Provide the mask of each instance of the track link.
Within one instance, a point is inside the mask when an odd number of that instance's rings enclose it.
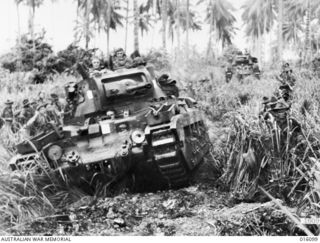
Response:
[[[185,185],[188,183],[189,179],[188,173],[183,163],[178,142],[173,132],[169,129],[164,129],[160,130],[152,132],[152,145],[154,153],[154,160],[157,165],[160,172],[163,177],[168,183],[170,188],[180,187]]]

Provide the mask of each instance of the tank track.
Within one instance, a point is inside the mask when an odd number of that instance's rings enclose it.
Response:
[[[151,138],[152,146],[154,153],[154,161],[158,168],[160,173],[164,179],[168,182],[169,188],[173,188],[180,187],[186,185],[189,181],[189,177],[188,172],[184,164],[183,159],[179,146],[179,141],[177,141],[175,134],[169,129],[162,129],[152,132]]]

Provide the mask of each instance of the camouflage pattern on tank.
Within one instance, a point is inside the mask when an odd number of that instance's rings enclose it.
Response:
[[[13,158],[10,163],[12,169],[24,169],[32,167],[62,171],[65,177],[75,182],[91,181],[95,178],[107,178],[129,173],[135,176],[135,183],[158,188],[172,188],[187,185],[191,174],[209,152],[210,142],[202,114],[199,110],[195,101],[188,97],[178,97],[171,95],[163,89],[155,77],[152,68],[141,66],[136,68],[126,69],[120,69],[114,72],[103,73],[98,76],[91,77],[84,70],[80,71],[84,79],[76,83],[68,83],[65,88],[67,103],[64,118],[64,125],[17,145],[19,154]]]

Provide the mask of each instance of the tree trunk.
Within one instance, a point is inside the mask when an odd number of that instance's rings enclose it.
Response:
[[[135,51],[139,51],[139,14],[138,1],[136,0],[134,0],[133,5],[134,3],[133,9],[134,7],[134,49]]]
[[[129,10],[129,0],[126,0],[126,17],[125,32],[125,50],[127,50],[127,46],[128,34],[128,26]]]
[[[188,0],[186,0],[186,51],[187,61],[189,58],[189,37],[190,21],[190,17],[189,13],[190,1]]]
[[[180,0],[176,0],[176,10],[177,14],[176,19],[177,23],[176,27],[177,37],[177,41],[178,53],[180,53],[181,43],[181,34],[180,29],[181,31],[180,15]]]
[[[110,33],[111,17],[111,7],[112,1],[108,1],[107,6],[107,56],[109,56],[110,52]]]
[[[162,18],[162,46],[165,51],[166,48],[166,40],[167,24],[167,0],[162,0],[161,12]]]
[[[310,0],[307,0],[306,20],[306,25],[305,42],[305,48],[304,62],[306,63],[310,61],[311,53],[310,28],[311,7]]]
[[[279,61],[282,61],[283,47],[283,39],[282,35],[283,27],[283,0],[278,0],[279,6],[278,5],[279,10],[278,15],[278,55]]]
[[[21,69],[22,65],[21,66],[22,62],[21,64],[22,59],[21,46],[21,23],[20,18],[19,3],[16,1],[17,20],[18,24],[18,36],[17,40],[18,38],[17,44],[18,42],[18,57],[19,55],[18,61],[18,65],[17,69],[20,73]]]
[[[89,35],[90,19],[89,20],[90,14],[90,0],[86,0],[85,18],[85,49],[87,50],[89,46],[90,37]]]
[[[33,55],[33,68],[35,65],[35,55],[36,51],[35,44],[34,27],[35,10],[35,1],[33,0],[30,2],[29,15],[29,24],[28,22],[29,33],[30,33],[33,45],[32,49]]]
[[[213,4],[212,0],[210,0],[209,3],[209,7],[208,7],[210,12],[210,16],[209,33],[209,37],[207,49],[207,61],[209,61],[209,58],[212,57],[212,38],[214,29],[213,22]]]

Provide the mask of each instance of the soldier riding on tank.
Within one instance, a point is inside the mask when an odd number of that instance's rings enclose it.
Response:
[[[90,75],[95,76],[97,77],[102,75],[102,73],[107,72],[112,72],[112,71],[107,69],[107,68],[103,66],[99,58],[98,57],[94,57],[92,60],[92,68],[89,70],[90,74]]]
[[[23,105],[22,109],[21,109],[17,115],[19,121],[21,125],[23,125],[27,123],[30,118],[32,118],[35,112],[36,111],[32,108],[30,103],[28,99],[24,99],[22,103]]]
[[[132,60],[126,56],[126,55],[123,48],[119,48],[115,50],[114,54],[111,58],[111,62],[112,70],[116,70],[124,68],[128,68],[132,67]]]
[[[140,66],[135,68],[126,68],[119,72],[105,73],[98,77],[91,77],[79,63],[78,71],[82,77],[81,81],[66,84],[65,88],[68,104],[65,109],[63,125],[53,130],[48,130],[17,145],[18,154],[10,162],[11,168],[18,169],[29,163],[37,164],[39,155],[45,157],[46,168],[61,171],[65,177],[77,185],[85,183],[95,185],[94,181],[107,181],[111,178],[119,178],[128,174],[135,178],[134,185],[141,185],[146,188],[150,187],[158,189],[167,188],[174,188],[188,185],[192,173],[205,158],[210,155],[210,141],[201,111],[197,107],[195,101],[189,97],[177,97],[179,92],[164,92],[163,86],[169,85],[176,83],[165,74],[157,81],[151,67]],[[50,122],[42,106],[38,108],[37,115],[30,119],[27,125],[38,123],[38,127]]]
[[[13,109],[12,104],[13,106],[13,101],[9,100],[8,99],[5,103],[5,107],[2,112],[1,116],[4,120],[8,120],[9,119],[13,120],[14,116]]]
[[[52,119],[52,118],[49,117],[46,106],[49,104],[45,103],[47,104],[42,104],[38,106],[36,111],[33,117],[32,116],[26,124],[25,124],[23,128],[26,129],[29,136],[34,136],[36,135],[44,132],[44,133],[50,130],[50,124],[52,124],[54,123]]]

